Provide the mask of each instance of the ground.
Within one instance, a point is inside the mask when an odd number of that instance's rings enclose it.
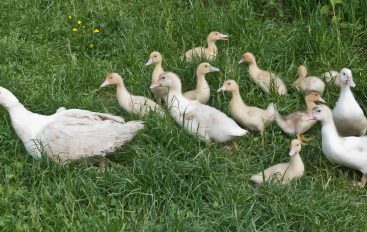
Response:
[[[362,108],[366,109],[367,2],[363,1],[281,1],[215,1],[137,1],[95,0],[88,1],[6,0],[0,2],[0,59],[1,85],[9,89],[33,112],[52,115],[60,106],[117,114],[131,121],[139,118],[123,111],[116,101],[114,88],[99,89],[107,72],[118,72],[123,76],[127,87],[132,93],[153,97],[149,90],[152,68],[144,66],[150,52],[157,49],[164,55],[164,69],[173,71],[181,75],[184,91],[195,86],[194,70],[200,61],[190,63],[180,60],[186,50],[204,43],[208,33],[215,30],[229,35],[229,41],[218,41],[219,58],[211,64],[222,71],[207,76],[212,92],[209,104],[228,113],[230,95],[216,92],[225,79],[234,79],[239,83],[242,96],[248,104],[265,107],[271,102],[275,102],[282,114],[305,108],[302,95],[292,88],[297,66],[305,63],[311,75],[317,75],[332,69],[351,68],[357,85],[353,90]],[[238,140],[238,150],[230,152],[221,144],[208,145],[179,128],[169,116],[163,119],[155,115],[145,119],[146,127],[132,142],[110,156],[111,163],[104,174],[96,173],[97,167],[86,163],[72,163],[61,166],[47,159],[35,160],[29,157],[11,126],[9,115],[2,107],[0,112],[0,227],[2,231],[190,231],[328,231],[367,231],[366,190],[351,187],[350,182],[361,178],[360,172],[338,166],[328,161],[322,153],[319,123],[305,135],[316,137],[301,150],[306,169],[304,177],[285,187],[267,184],[258,188],[249,182],[250,176],[275,163],[287,161],[291,137],[285,134],[273,123],[266,128],[264,147],[257,132]],[[258,65],[279,74],[288,86],[290,94],[283,97],[265,94],[249,80],[247,64],[237,65],[245,51],[253,52],[258,59]],[[324,98],[331,107],[340,94],[337,88],[328,85]]]

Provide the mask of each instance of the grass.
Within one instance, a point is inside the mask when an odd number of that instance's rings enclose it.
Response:
[[[6,0],[0,2],[0,59],[1,85],[11,90],[31,111],[51,115],[58,107],[79,108],[122,115],[127,121],[138,118],[121,110],[114,96],[114,89],[98,89],[108,71],[120,72],[125,78],[125,83],[130,91],[136,94],[152,97],[149,89],[152,67],[143,67],[151,51],[158,50],[164,55],[164,67],[181,75],[185,91],[195,86],[194,70],[199,62],[187,63],[180,60],[185,51],[204,42],[207,34],[214,29],[230,35],[230,40],[218,42],[219,58],[211,64],[221,69],[221,73],[208,76],[212,92],[210,104],[228,113],[229,94],[217,94],[215,91],[225,79],[235,79],[239,83],[242,96],[247,103],[263,107],[275,101],[283,114],[304,108],[303,97],[291,87],[297,66],[305,63],[311,75],[318,75],[330,69],[352,68],[357,86],[354,92],[359,103],[366,110],[367,71],[367,22],[366,1],[344,1],[333,8],[329,1],[249,1],[245,0],[231,1],[140,1],[95,0],[91,1]],[[320,124],[306,134],[316,136],[301,152],[306,168],[305,176],[286,187],[267,184],[257,188],[248,181],[251,175],[274,163],[288,160],[288,149],[291,138],[282,132],[274,123],[267,127],[264,148],[257,132],[239,140],[239,150],[229,154],[220,143],[209,146],[179,128],[170,117],[161,119],[154,115],[146,119],[146,128],[129,144],[110,156],[112,162],[104,175],[97,175],[95,166],[73,163],[61,166],[45,158],[39,161],[30,158],[12,128],[10,119],[5,110],[0,109],[0,229],[4,231],[263,231],[366,231],[367,210],[365,206],[366,190],[351,188],[348,182],[360,179],[360,172],[337,166],[326,159],[321,150]],[[259,66],[277,72],[289,86],[290,93],[287,97],[266,96],[249,79],[246,65],[236,65],[244,51],[251,51],[257,56]],[[329,86],[323,96],[332,107],[340,94],[336,88]],[[86,29],[76,24],[79,18]],[[100,33],[92,33],[96,27]]]

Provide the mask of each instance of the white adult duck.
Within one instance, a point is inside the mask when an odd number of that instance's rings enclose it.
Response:
[[[304,120],[319,120],[322,124],[322,128],[321,132],[322,136],[322,148],[323,152],[329,160],[343,166],[358,170],[362,173],[362,177],[361,181],[357,183],[360,187],[364,187],[367,181],[367,136],[357,137],[353,136],[347,137],[342,137],[338,134],[333,118],[333,114],[331,110],[325,105],[319,105],[314,107],[313,111],[309,115],[304,118]]]
[[[367,124],[367,120],[361,108],[355,99],[351,90],[350,87],[355,87],[355,83],[354,83],[351,70],[347,68],[343,68],[339,73],[339,77],[341,86],[341,90],[339,98],[333,110],[333,118],[335,122],[336,127],[340,135],[345,136],[360,136],[366,133]]]
[[[149,56],[149,60],[146,62],[146,66],[153,64],[155,65],[152,75],[151,84],[156,83],[158,80],[160,74],[164,72],[163,68],[162,67],[162,55],[157,51],[152,51]],[[167,88],[158,88],[160,87],[152,89],[151,90],[155,97],[159,102],[163,100],[164,101],[166,100],[168,93],[168,92]]]
[[[181,82],[179,78],[176,74],[169,72],[160,75],[158,82],[152,85],[150,88],[154,88],[160,86],[169,87],[168,101],[167,105],[170,111],[172,116],[179,125],[184,126],[184,128],[192,134],[197,134],[203,139],[209,142],[210,141],[225,142],[233,139],[236,137],[247,135],[248,131],[241,128],[230,118],[225,114],[214,108],[200,103],[197,101],[193,101],[189,100],[182,95]]]
[[[307,78],[307,69],[304,65],[300,65],[297,69],[297,79],[293,84],[297,89],[304,93],[311,91],[315,91],[319,93],[322,95],[325,88],[325,83],[319,78],[315,76],[308,76]]]
[[[197,81],[196,89],[189,91],[184,93],[183,96],[190,100],[198,100],[200,103],[205,104],[208,102],[210,95],[210,88],[205,78],[205,75],[212,72],[217,72],[221,71],[216,67],[212,67],[209,63],[202,63],[200,64],[199,64],[196,71]]]
[[[215,41],[220,40],[227,40],[229,36],[216,31],[214,31],[209,34],[207,38],[207,43],[208,47],[207,48],[203,47],[197,47],[189,50],[185,53],[185,57],[187,61],[191,61],[194,57],[203,58],[205,58],[210,61],[215,59],[217,55],[218,50],[216,44],[215,46]]]
[[[145,116],[151,112],[149,111],[153,111],[164,117],[164,112],[158,104],[151,100],[143,96],[139,96],[131,95],[124,85],[122,77],[117,73],[108,73],[105,80],[100,87],[104,87],[110,85],[117,85],[117,90],[116,94],[120,106],[127,112],[137,114],[141,116]]]
[[[277,164],[264,170],[264,171],[252,176],[252,177],[249,179],[257,184],[261,184],[265,181],[278,181],[283,185],[287,184],[291,181],[299,178],[303,176],[304,172],[304,165],[299,153],[300,153],[301,149],[301,142],[297,139],[293,139],[291,142],[291,146],[289,154],[290,158],[290,162]]]
[[[12,125],[17,135],[21,140],[29,154],[38,159],[41,157],[42,152],[46,153],[48,157],[60,162],[85,158],[97,157],[100,161],[101,168],[104,169],[104,161],[103,157],[107,154],[114,151],[132,139],[140,129],[144,128],[143,121],[132,121],[125,123],[123,118],[108,114],[93,112],[85,110],[60,108],[54,115],[43,115],[31,112],[26,109],[10,91],[0,86],[0,103],[10,114]]]
[[[269,94],[271,88],[273,84],[275,89],[279,95],[283,95],[287,94],[287,90],[286,86],[282,80],[277,76],[273,73],[260,69],[257,65],[255,57],[252,53],[248,52],[247,52],[245,53],[244,53],[240,61],[239,60],[239,64],[244,63],[249,63],[249,71],[250,77],[265,93]]]

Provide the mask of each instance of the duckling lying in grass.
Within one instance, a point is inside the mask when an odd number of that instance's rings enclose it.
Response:
[[[120,105],[125,111],[143,116],[147,115],[150,111],[154,111],[163,117],[164,113],[163,109],[155,102],[143,96],[135,96],[130,94],[126,88],[120,75],[116,73],[110,73],[106,75],[106,79],[100,87],[104,87],[110,85],[117,85],[117,93],[116,91],[118,101]]]
[[[297,69],[297,79],[293,84],[297,89],[304,93],[311,91],[315,91],[319,93],[322,95],[325,88],[325,83],[319,78],[315,76],[308,76],[307,78],[307,69],[304,65],[300,65]]]
[[[290,162],[277,164],[264,170],[264,171],[252,176],[250,180],[257,184],[261,184],[265,181],[279,181],[282,185],[287,184],[293,180],[302,177],[304,173],[304,165],[299,153],[300,153],[301,149],[301,142],[297,139],[293,139],[291,142],[291,146],[289,154],[290,158]]]
[[[239,60],[239,64],[244,63],[249,63],[249,71],[250,77],[265,93],[269,94],[271,88],[273,84],[275,88],[275,89],[279,95],[283,95],[287,94],[287,90],[286,86],[282,80],[277,76],[273,73],[260,69],[257,65],[255,57],[252,53],[247,52],[245,53],[244,53],[240,61]]]
[[[215,41],[220,40],[227,40],[228,36],[219,32],[215,31],[209,34],[207,38],[207,43],[208,47],[207,48],[203,47],[197,47],[189,50],[185,53],[185,57],[187,61],[191,61],[194,57],[203,58],[205,58],[210,61],[215,59],[217,55],[218,50],[216,44],[215,46]]]

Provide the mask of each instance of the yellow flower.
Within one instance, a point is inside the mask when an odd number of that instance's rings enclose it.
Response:
[[[89,45],[90,48],[93,48],[94,46],[91,42]]]
[[[68,18],[71,19],[72,19],[72,16],[69,15]]]
[[[81,22],[83,21],[79,20],[77,22],[79,25],[83,23]]]
[[[77,28],[73,28],[72,30],[73,32],[77,32],[79,30]]]
[[[95,30],[94,28],[94,33],[99,33],[100,31],[100,30],[96,28]]]

